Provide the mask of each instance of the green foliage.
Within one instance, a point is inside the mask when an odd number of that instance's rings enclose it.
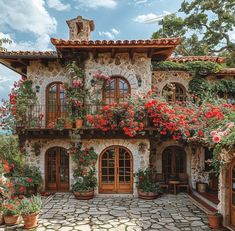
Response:
[[[231,36],[235,26],[235,4],[234,0],[184,0],[181,5],[181,7],[178,12],[185,14],[185,18],[173,14],[165,16],[163,20],[159,22],[160,29],[152,34],[152,38],[169,37],[180,37],[182,41],[182,44],[176,48],[175,53],[179,55],[187,56],[192,55],[205,55],[224,52],[220,54],[227,56],[227,65],[231,66],[235,66],[235,57],[234,59],[235,43]]]
[[[95,171],[94,169],[90,169],[86,175],[78,177],[76,183],[72,185],[72,191],[75,192],[84,192],[94,190],[94,189],[97,185],[97,180],[95,176]]]
[[[198,76],[203,76],[207,75],[211,73],[217,73],[224,68],[223,67],[223,66],[214,62],[206,61],[197,61],[181,63],[174,62],[168,61],[164,61],[160,62],[153,62],[153,68],[157,70],[163,70],[167,71],[172,70],[178,70],[189,71],[193,72]]]
[[[217,81],[212,84],[212,91],[217,94],[218,93],[226,93],[235,92],[235,80],[229,79],[224,79]]]
[[[42,204],[41,196],[35,196],[33,195],[32,197],[28,198],[24,197],[21,201],[20,206],[21,214],[24,215],[28,215],[32,214],[37,213],[41,210]]]
[[[2,208],[3,208],[3,214],[6,215],[19,215],[20,213],[20,201],[17,199],[8,199],[4,200]]]
[[[11,44],[12,42],[10,39],[6,38],[1,38],[0,41],[0,51],[6,51],[6,49],[2,46],[5,44]]]
[[[176,70],[189,71],[189,69],[184,63],[180,63],[168,61],[164,61],[160,62],[152,62],[153,68],[157,70],[161,70],[166,71]]]
[[[20,172],[22,169],[22,165],[23,167],[26,159],[26,153],[22,150],[21,152],[20,150],[18,138],[14,136],[2,136],[0,140],[0,159],[6,160],[10,165],[13,164],[14,166],[14,173]]]
[[[137,177],[137,182],[136,182],[138,189],[142,190],[144,192],[153,192],[157,193],[160,192],[160,188],[159,183],[156,182],[156,170],[152,168],[148,168],[144,169],[139,169],[135,174],[136,179]]]

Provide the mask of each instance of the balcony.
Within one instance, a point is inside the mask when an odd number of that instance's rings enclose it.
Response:
[[[82,135],[88,137],[105,137],[116,136],[122,137],[126,136],[120,127],[121,115],[120,111],[112,117],[112,124],[114,128],[107,131],[103,131],[95,125],[89,122],[86,118],[87,115],[97,115],[101,114],[104,106],[102,105],[87,104],[82,108],[84,120],[81,128],[77,129],[74,122],[69,122],[70,115],[69,117],[66,106],[49,107],[46,105],[36,105],[29,108],[25,115],[23,119],[16,124],[16,129],[18,134],[26,135],[30,138],[31,136],[42,137],[64,137],[68,136],[77,131]],[[156,129],[152,127],[150,122],[146,119],[144,123],[144,130],[148,132],[151,136]],[[72,116],[76,117],[76,112]]]

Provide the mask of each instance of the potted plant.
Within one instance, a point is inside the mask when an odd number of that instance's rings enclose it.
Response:
[[[208,220],[210,228],[215,229],[217,229],[221,227],[222,223],[222,215],[219,213],[211,213],[213,214],[208,214]]]
[[[95,188],[97,184],[97,180],[95,176],[95,171],[94,169],[90,169],[87,173],[85,171],[84,174],[85,175],[77,177],[77,181],[76,183],[72,185],[72,190],[74,195],[77,199],[84,200],[92,199],[94,196],[94,188]]]
[[[42,204],[41,197],[39,196],[33,196],[30,198],[23,198],[20,205],[22,217],[24,221],[24,228],[26,229],[30,229],[34,228],[38,226],[38,221],[39,213],[41,209]]]
[[[137,182],[136,182],[138,190],[138,197],[142,199],[149,200],[156,199],[158,196],[161,190],[160,189],[159,183],[156,182],[156,170],[152,168],[146,168],[145,170],[139,169],[135,174],[136,179],[137,177]]]
[[[3,210],[4,220],[6,225],[17,225],[19,223],[20,217],[20,201],[17,199],[6,199],[3,203]]]
[[[97,184],[97,180],[95,176],[95,166],[97,159],[98,156],[93,147],[87,148],[82,149],[81,144],[82,143],[72,143],[71,146],[68,151],[69,154],[72,155],[72,158],[76,166],[74,169],[74,177],[76,181],[74,185],[73,183],[72,190],[74,194],[77,199],[90,199],[94,197],[94,188],[95,188]]]
[[[72,129],[73,127],[73,122],[72,118],[69,117],[65,119],[65,121],[64,128],[68,129]]]

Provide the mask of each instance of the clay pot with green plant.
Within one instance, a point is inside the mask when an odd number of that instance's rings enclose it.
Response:
[[[3,203],[2,209],[3,207],[3,212],[5,224],[10,226],[19,224],[20,218],[20,201],[16,199],[6,199]]]
[[[137,180],[136,182],[138,190],[138,197],[142,199],[149,200],[156,199],[159,195],[161,191],[160,188],[159,183],[156,182],[156,170],[153,168],[146,168],[145,170],[139,169],[135,174],[135,176]]]
[[[20,205],[22,217],[24,221],[24,228],[27,229],[32,229],[37,227],[38,225],[38,221],[39,213],[41,209],[42,204],[41,197],[39,196],[33,196],[30,198],[23,198],[21,201],[21,205]]]

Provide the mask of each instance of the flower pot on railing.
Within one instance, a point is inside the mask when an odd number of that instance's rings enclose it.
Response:
[[[64,128],[67,129],[72,129],[73,127],[73,123],[71,122],[65,122]]]
[[[76,124],[76,128],[81,128],[83,124],[83,120],[81,119],[76,119],[75,124]]]

